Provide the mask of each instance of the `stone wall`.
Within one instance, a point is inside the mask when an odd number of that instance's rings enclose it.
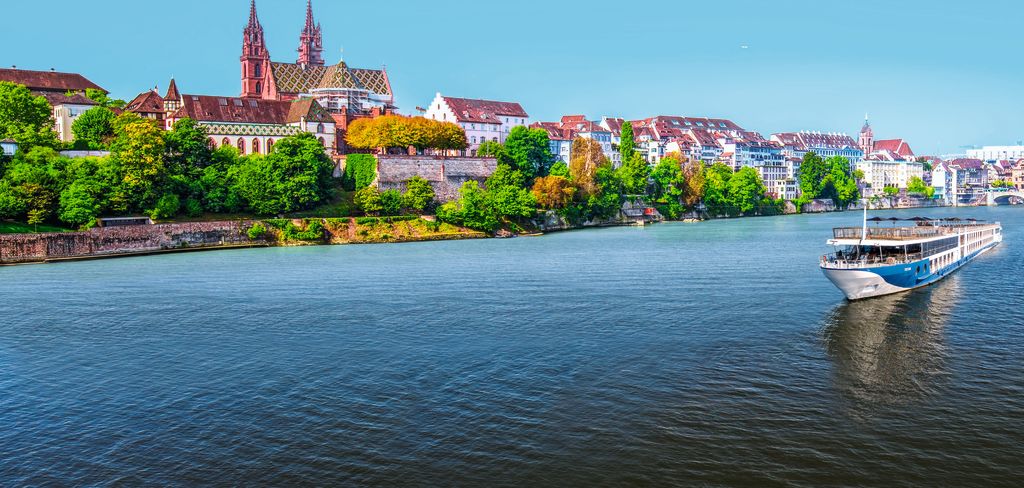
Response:
[[[101,228],[95,228],[85,232],[30,234],[10,234],[0,235],[0,264],[26,263],[60,259],[148,253],[174,249],[214,247],[252,244],[246,233],[252,222],[238,221],[234,222],[201,222]]]
[[[435,191],[437,200],[442,203],[457,199],[459,188],[467,181],[477,181],[482,184],[495,171],[497,164],[496,159],[459,157],[447,158],[432,156],[379,155],[378,160],[378,175],[377,186],[382,191],[393,189],[404,190],[405,181],[415,176],[421,176],[431,183]]]

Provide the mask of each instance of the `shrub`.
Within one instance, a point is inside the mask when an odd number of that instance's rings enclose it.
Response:
[[[384,191],[380,194],[381,212],[386,215],[396,215],[401,212],[402,202],[402,195],[398,190],[392,189]]]
[[[173,217],[177,214],[181,205],[179,196],[170,192],[162,196],[157,202],[155,208],[150,211],[150,217],[154,220],[167,219]]]
[[[354,203],[365,213],[370,214],[377,213],[383,210],[381,194],[376,188],[370,187],[359,190],[354,197]]]
[[[267,229],[262,223],[257,223],[248,229],[247,233],[250,240],[257,240],[262,238],[266,235]]]
[[[197,217],[203,213],[203,208],[201,202],[197,199],[189,197],[185,202],[185,212],[187,216],[192,217]]]

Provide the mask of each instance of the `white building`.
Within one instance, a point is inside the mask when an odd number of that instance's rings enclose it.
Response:
[[[767,193],[774,198],[785,198],[791,191],[792,182],[789,177],[789,171],[786,164],[786,159],[782,152],[782,145],[776,142],[766,140],[757,132],[738,132],[736,136],[728,136],[722,133],[717,140],[722,149],[719,159],[737,171],[744,167],[751,167],[757,170],[765,184]]]
[[[918,162],[899,159],[881,158],[876,154],[868,157],[858,163],[856,167],[864,173],[864,181],[868,186],[865,196],[881,195],[886,187],[892,187],[902,190],[906,189],[911,178],[916,177],[923,179],[924,173],[923,164]]]
[[[504,143],[512,128],[518,126],[529,126],[529,116],[519,103],[447,97],[438,92],[423,116],[429,119],[456,123],[465,130],[469,146],[468,151],[470,155],[475,155],[481,143],[488,141]]]
[[[985,161],[1012,160],[1016,160],[1024,158],[1024,146],[1020,145],[1014,146],[985,146],[979,149],[971,149],[967,151],[967,158]]]
[[[784,156],[801,158],[810,151],[826,159],[837,156],[845,157],[850,163],[852,168],[856,166],[864,156],[864,152],[852,137],[843,133],[826,133],[801,131],[803,132],[777,133],[772,135],[769,139],[782,145]]]
[[[80,74],[51,71],[34,71],[10,68],[0,69],[0,81],[7,81],[25,86],[35,95],[45,97],[52,109],[52,113],[55,125],[54,129],[61,141],[70,142],[74,138],[71,128],[74,121],[79,115],[99,104],[85,97],[86,90],[94,90],[106,94],[106,91]]]

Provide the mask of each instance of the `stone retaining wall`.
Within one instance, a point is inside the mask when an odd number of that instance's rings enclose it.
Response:
[[[84,232],[25,234],[10,234],[0,235],[0,264],[30,263],[58,259],[137,254],[175,249],[212,247],[251,244],[246,231],[253,223],[245,221],[178,223],[139,226],[96,228]]]
[[[404,191],[405,181],[415,176],[423,177],[431,183],[435,191],[437,200],[442,203],[457,199],[460,187],[467,181],[478,181],[481,185],[494,173],[498,162],[493,158],[470,158],[466,157],[446,158],[429,156],[380,155],[378,159],[378,175],[377,186],[382,191],[393,189]]]

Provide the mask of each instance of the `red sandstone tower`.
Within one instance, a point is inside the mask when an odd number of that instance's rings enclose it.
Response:
[[[311,0],[307,0],[306,22],[300,37],[300,44],[298,50],[299,55],[297,63],[303,66],[324,66],[324,61],[322,55],[323,50],[321,30],[321,26],[314,21],[313,13],[311,5]]]
[[[252,0],[248,26],[244,29],[243,50],[240,60],[241,64],[242,89],[241,96],[247,98],[262,98],[267,88],[266,78],[269,70],[270,56],[265,44],[264,33],[256,12],[255,0]]]

